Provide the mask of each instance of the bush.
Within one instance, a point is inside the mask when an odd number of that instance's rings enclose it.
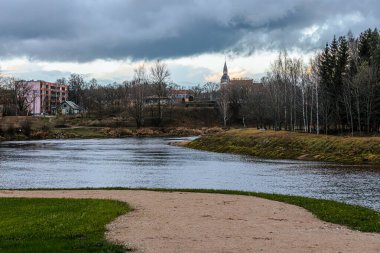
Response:
[[[31,126],[31,122],[29,120],[25,120],[20,123],[21,129],[24,135],[29,136],[30,136],[32,130]]]
[[[101,133],[107,135],[109,135],[112,130],[111,128],[103,128],[98,131]]]
[[[89,120],[88,126],[95,127],[100,127],[104,126],[100,120],[91,120],[90,122]]]
[[[219,127],[211,127],[213,128],[209,128],[205,129],[204,133],[207,134],[211,134],[218,133],[226,131]]]
[[[179,127],[171,129],[170,130],[168,134],[171,136],[194,136],[201,135],[202,133],[202,131],[198,129],[187,128],[183,127]]]
[[[65,118],[62,118],[58,119],[55,123],[54,127],[57,128],[67,128],[68,126],[66,123],[66,122]]]
[[[32,138],[35,139],[45,139],[49,138],[49,133],[46,131],[34,131],[31,135]]]
[[[140,128],[142,129],[137,129],[136,134],[138,136],[154,136],[156,132],[154,130],[147,128]]]
[[[41,128],[41,130],[45,132],[49,132],[51,130],[51,126],[48,124],[44,123]]]
[[[133,136],[133,133],[130,129],[126,128],[123,128],[119,129],[119,135],[122,136]]]
[[[3,131],[6,135],[10,136],[14,136],[16,132],[16,129],[13,124],[9,124],[4,126],[3,127]]]

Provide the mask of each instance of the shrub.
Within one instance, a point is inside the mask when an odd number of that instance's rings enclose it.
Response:
[[[31,126],[31,122],[29,120],[25,120],[20,123],[21,129],[24,135],[29,136],[30,136],[32,130]]]
[[[34,139],[45,139],[49,138],[49,133],[46,131],[33,131],[35,132],[31,133],[31,137]]]
[[[3,128],[3,132],[7,135],[10,136],[14,136],[16,132],[16,129],[13,124],[7,124],[9,125],[5,125]]]
[[[219,127],[211,127],[213,128],[209,128],[205,129],[204,133],[207,134],[211,134],[218,133],[226,131],[225,130]]]
[[[91,120],[90,122],[89,120],[88,126],[96,127],[100,127],[103,126],[102,122],[99,120]]]
[[[153,129],[145,128],[140,128],[142,129],[138,129],[136,132],[136,135],[139,136],[151,136],[155,135],[155,131],[151,130]]]
[[[50,125],[45,123],[45,124],[42,125],[41,130],[45,132],[49,132],[51,130],[51,126]]]
[[[192,136],[201,135],[202,133],[202,131],[198,129],[187,128],[183,127],[179,127],[172,129],[169,131],[169,135],[176,136]]]
[[[62,118],[58,119],[55,123],[54,127],[57,128],[67,128],[68,126],[66,123],[66,122],[65,118]]]
[[[126,128],[123,128],[119,129],[119,135],[122,136],[133,136],[133,133],[130,129]]]
[[[101,133],[107,135],[109,135],[112,130],[111,128],[103,128],[98,131]]]

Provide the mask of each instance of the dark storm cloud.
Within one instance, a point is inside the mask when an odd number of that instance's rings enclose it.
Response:
[[[376,10],[380,9],[380,3],[374,0],[351,1],[301,0],[274,1],[234,0],[190,0],[186,1],[168,0],[110,0],[106,1],[94,0],[71,1],[55,0],[1,0],[0,31],[0,58],[23,56],[34,59],[65,61],[87,61],[100,58],[106,59],[139,58],[164,58],[185,56],[210,52],[232,51],[245,54],[257,50],[296,47],[306,51],[320,47],[335,34],[340,35],[345,34],[350,30],[357,34],[367,28],[376,26],[380,20]]]

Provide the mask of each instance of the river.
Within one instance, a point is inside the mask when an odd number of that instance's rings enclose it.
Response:
[[[339,165],[315,162],[259,159],[245,156],[199,151],[167,144],[185,138],[126,138],[119,139],[53,140],[0,142],[0,188],[71,188],[94,187],[117,187],[182,188],[200,188],[240,190],[298,195],[336,200],[349,203],[367,206],[380,211],[380,170],[372,167]]]

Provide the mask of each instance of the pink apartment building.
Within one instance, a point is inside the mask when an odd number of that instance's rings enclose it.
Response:
[[[24,87],[27,87],[28,91],[28,101],[30,102],[29,109],[30,113],[33,114],[52,113],[53,109],[54,109],[63,102],[68,99],[68,85],[63,85],[55,83],[47,82],[38,80],[40,81],[20,81]]]

